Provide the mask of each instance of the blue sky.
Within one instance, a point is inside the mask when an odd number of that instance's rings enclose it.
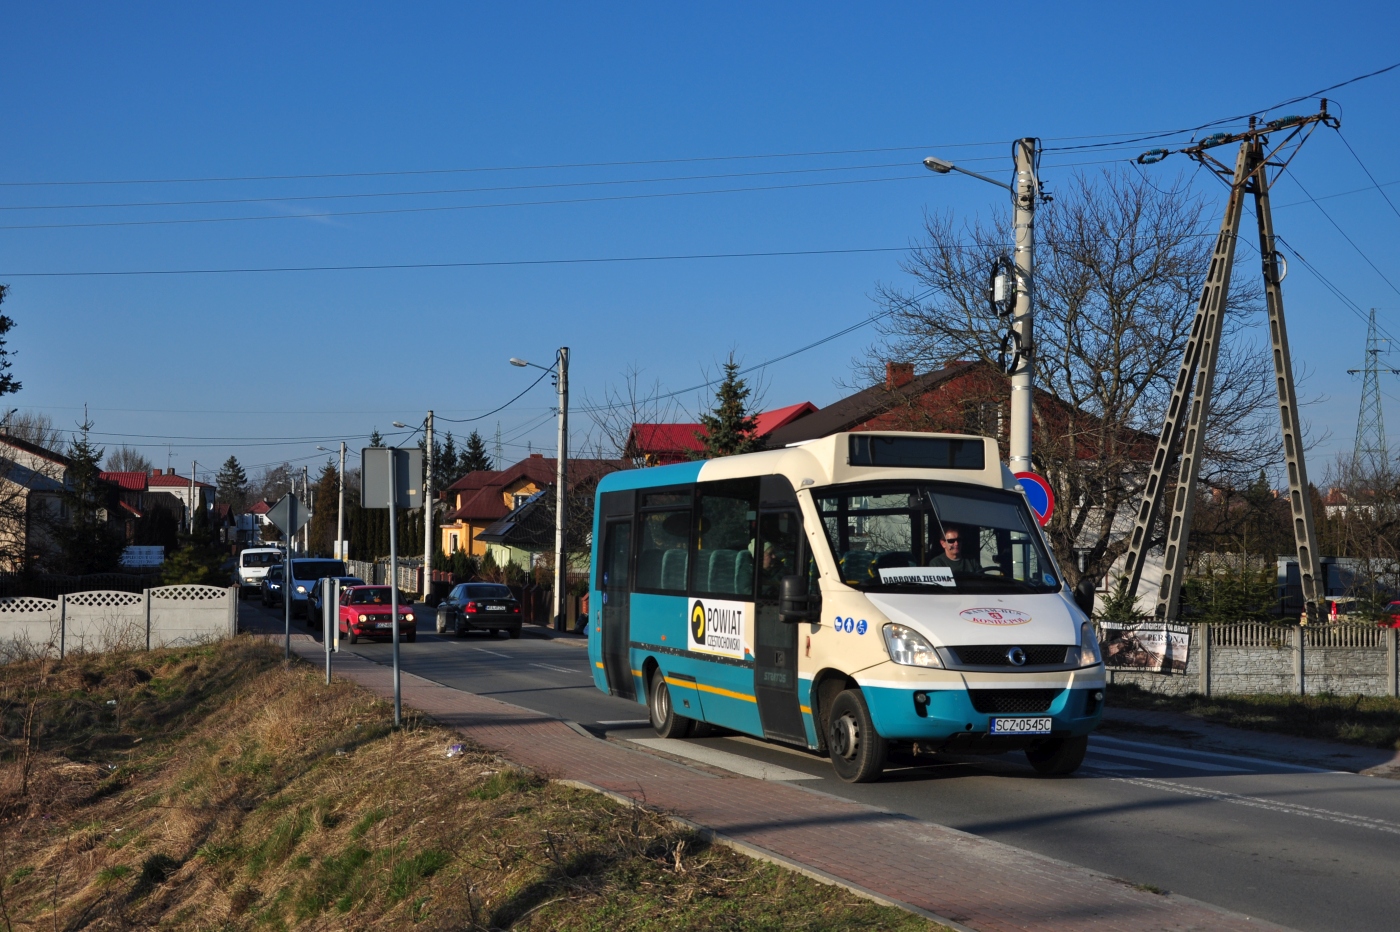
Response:
[[[315,456],[316,443],[343,437],[356,449],[373,426],[418,422],[429,407],[445,417],[470,418],[503,404],[533,380],[509,356],[547,362],[559,344],[572,347],[575,404],[601,397],[629,365],[673,391],[703,381],[731,349],[750,364],[780,355],[870,316],[876,283],[901,281],[898,253],[422,269],[93,277],[25,277],[18,273],[453,263],[904,247],[919,233],[925,209],[986,218],[1001,196],[976,180],[927,174],[918,159],[935,152],[998,176],[1009,166],[1009,139],[1037,134],[1052,148],[1082,137],[1174,129],[1256,109],[1399,61],[1395,4],[1273,4],[1266,12],[1217,4],[777,5],[271,5],[232,12],[189,5],[6,4],[0,102],[0,280],[8,283],[15,371],[25,388],[6,405],[43,411],[70,428],[87,404],[101,443],[137,445],[158,464],[218,463],[233,452],[248,466]],[[1315,471],[1354,436],[1364,323],[1296,264],[1284,288],[1296,357],[1307,369]],[[1400,298],[1310,203],[1276,210],[1278,231],[1361,308],[1380,307],[1382,321],[1400,336]],[[1397,181],[1399,71],[1336,91],[1346,138],[1381,183]],[[874,336],[865,329],[771,367],[762,375],[768,405],[836,400]],[[1397,285],[1400,218],[1374,189],[1323,201],[1330,215]],[[508,409],[476,424],[490,441],[499,419],[508,459],[554,444],[547,382]],[[1313,196],[1366,188],[1366,177],[1335,134],[1319,132],[1293,167]],[[1077,170],[1096,171],[1131,152],[1046,154],[1043,176],[1052,190]],[[168,180],[329,174],[357,177],[175,183]],[[1386,413],[1400,426],[1400,382],[1389,378]],[[165,180],[166,184],[36,185],[32,182]],[[1192,167],[1180,157],[1154,169],[1167,178]],[[1285,180],[1275,204],[1305,199]],[[724,157],[885,149],[787,158]],[[612,167],[528,168],[616,162]]]

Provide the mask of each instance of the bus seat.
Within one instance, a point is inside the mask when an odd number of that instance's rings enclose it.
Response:
[[[660,584],[658,588],[682,592],[686,591],[687,583],[686,573],[688,552],[684,549],[673,549],[665,551],[662,555],[660,579]]]
[[[708,591],[729,594],[734,594],[735,566],[738,556],[738,550],[715,550],[711,556],[709,568]]]
[[[636,584],[642,588],[659,588],[662,574],[662,552],[655,550],[642,550],[638,556],[637,579]]]
[[[876,557],[872,551],[854,550],[846,553],[841,560],[842,579],[847,582],[861,583],[869,581],[874,576],[873,567]]]
[[[916,566],[912,552],[904,551],[890,551],[879,554],[875,560],[875,569],[909,567]]]
[[[752,554],[745,549],[737,552],[734,570],[734,587],[732,591],[736,594],[751,597],[753,593],[754,571],[754,560]]]

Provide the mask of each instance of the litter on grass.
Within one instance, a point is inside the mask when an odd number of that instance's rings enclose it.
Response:
[[[459,756],[464,752],[461,744],[452,744],[447,750],[446,757],[450,759]]]

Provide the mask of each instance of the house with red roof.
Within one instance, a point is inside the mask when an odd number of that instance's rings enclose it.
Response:
[[[688,461],[699,456],[704,448],[702,438],[708,433],[700,423],[670,423],[666,424],[633,424],[626,445],[626,456],[634,466],[654,466]],[[819,410],[812,402],[803,402],[756,414],[754,437],[762,438]]]
[[[118,472],[100,472],[101,479],[114,485],[120,490],[120,507],[131,519],[138,519],[150,508],[162,508],[173,514],[183,524],[187,523],[192,488],[195,501],[205,508],[212,508],[216,487],[208,483],[195,481],[192,487],[190,478],[178,476],[173,468],[162,470],[157,468],[150,471]]]

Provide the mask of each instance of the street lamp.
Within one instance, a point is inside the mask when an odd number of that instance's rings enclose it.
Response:
[[[1033,306],[1032,301],[1034,254],[1034,212],[1040,186],[1036,174],[1037,139],[1024,137],[1013,144],[1016,178],[1014,187],[998,180],[960,167],[951,162],[932,157],[923,159],[924,166],[936,174],[962,173],[1012,192],[1015,209],[1014,219],[1016,294],[1010,340],[1013,345],[1010,360],[1011,393],[1009,450],[1010,467],[1013,472],[1032,471],[1031,452],[1032,405],[1034,388]]]
[[[555,605],[554,626],[556,630],[565,630],[567,618],[566,586],[567,580],[566,529],[567,477],[567,461],[568,451],[567,440],[569,347],[561,347],[557,352],[555,364],[551,367],[544,367],[516,357],[509,358],[510,364],[517,367],[532,367],[555,372],[558,392],[558,446],[556,480],[555,577]]]

